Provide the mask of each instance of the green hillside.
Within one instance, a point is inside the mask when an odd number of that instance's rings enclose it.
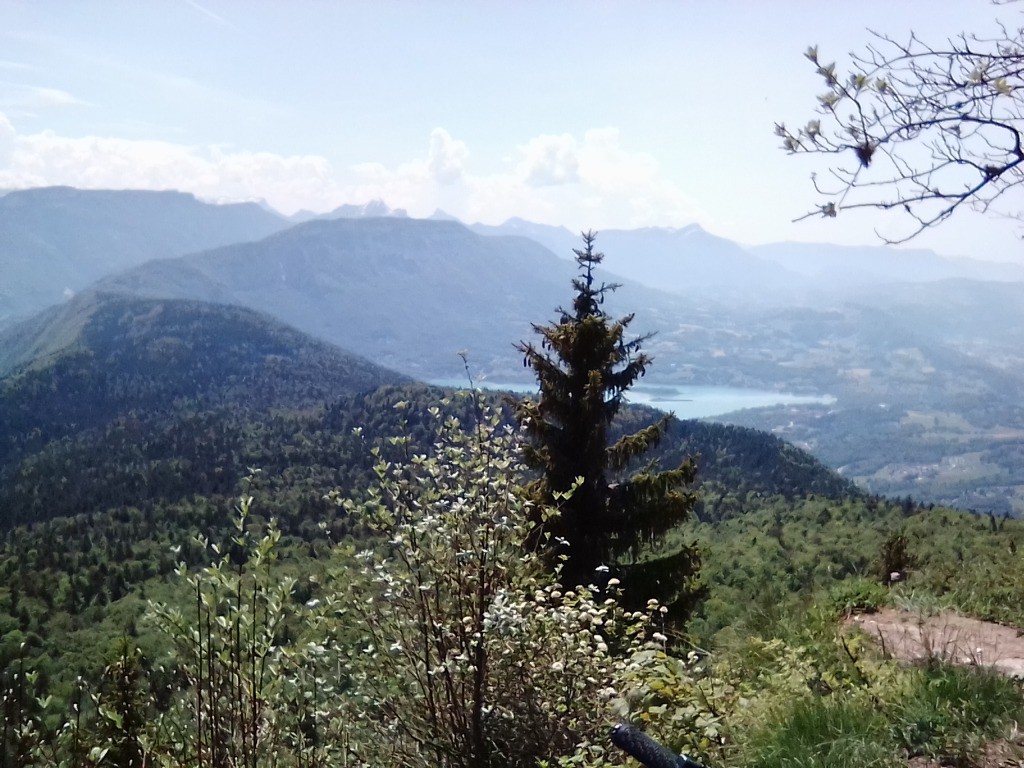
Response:
[[[137,485],[145,480],[131,471],[147,455],[162,461],[184,461],[209,473],[224,441],[216,435],[246,422],[248,413],[278,408],[307,409],[339,396],[399,381],[403,378],[325,343],[310,339],[264,316],[240,308],[180,301],[158,301],[91,295],[55,309],[32,345],[53,350],[0,381],[0,479],[11,494],[0,505],[0,520],[4,525],[96,508],[95,487],[118,488],[127,497],[160,493],[159,486]],[[155,432],[173,447],[184,424],[209,437],[196,438],[191,450],[160,447]],[[39,487],[59,490],[66,502],[25,497]],[[53,477],[66,478],[55,486]]]
[[[289,540],[324,544],[322,522],[334,537],[354,533],[348,521],[322,497],[333,488],[357,495],[374,480],[368,443],[406,431],[424,451],[430,441],[421,416],[442,397],[442,391],[414,383],[245,309],[193,302],[90,295],[54,310],[38,324],[29,344],[48,352],[0,381],[0,527],[7,538],[0,570],[9,580],[4,605],[22,633],[31,633],[45,651],[63,631],[95,632],[111,606],[127,598],[147,579],[167,577],[176,564],[172,546],[191,562],[200,562],[205,553],[189,543],[196,532],[217,538],[229,535],[232,505],[253,468],[260,468],[260,515],[276,517]],[[751,497],[857,497],[856,489],[806,454],[763,432],[696,422],[674,422],[658,456],[670,464],[683,454],[698,454],[705,493],[699,515],[708,520],[730,517]],[[619,427],[631,430],[658,417],[652,409],[631,408]],[[401,413],[392,406],[402,400],[411,406]],[[472,418],[467,406],[460,406],[460,417]]]
[[[352,552],[375,542],[364,516],[352,513],[382,478],[375,465],[382,457],[412,468],[432,453],[438,420],[453,418],[474,436],[483,401],[505,409],[500,393],[469,400],[405,379],[248,310],[212,304],[96,295],[78,299],[37,325],[31,344],[48,352],[0,381],[0,681],[7,720],[56,728],[83,691],[110,691],[128,647],[139,648],[133,696],[147,697],[156,723],[181,686],[191,685],[168,655],[175,640],[149,618],[149,600],[187,609],[197,595],[178,571],[184,564],[194,575],[217,558],[243,577],[259,534],[273,518],[281,535],[263,578],[285,590],[279,607],[291,617],[271,640],[288,647],[305,614],[356,574]],[[1024,531],[1020,521],[976,516],[868,496],[807,454],[772,435],[741,427],[675,420],[654,458],[673,465],[682,454],[699,455],[701,498],[693,519],[671,535],[700,543],[707,599],[677,641],[709,660],[650,670],[638,703],[654,731],[716,763],[748,760],[743,751],[809,691],[837,691],[826,706],[854,706],[841,696],[875,696],[888,713],[898,712],[898,691],[926,690],[931,683],[877,664],[861,649],[851,662],[834,636],[841,611],[899,600],[949,606],[1022,627],[1024,616],[1013,597],[1021,574],[1015,553]],[[880,585],[887,546],[899,536],[907,543],[909,584],[890,591]],[[915,731],[887,748],[942,752],[953,737]],[[658,417],[652,409],[630,407],[615,428],[629,433]],[[251,493],[255,500],[240,529],[236,525],[238,496]],[[358,625],[344,624],[336,643],[356,642]],[[229,611],[228,591],[210,599],[217,612]],[[356,507],[339,506],[325,496],[333,491]],[[691,713],[694,687],[705,692]]]

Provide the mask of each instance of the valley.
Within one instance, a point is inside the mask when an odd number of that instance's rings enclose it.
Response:
[[[0,6],[0,768],[852,768],[1024,768],[1024,258],[1024,16],[1011,0],[837,3],[289,3],[13,1]]]
[[[132,695],[156,722],[187,706],[189,653],[208,659],[217,627],[242,627],[242,586],[253,591],[253,617],[276,610],[289,618],[266,642],[300,655],[290,633],[314,631],[321,604],[348,591],[359,570],[357,552],[382,543],[370,522],[382,480],[432,466],[440,422],[482,436],[482,413],[494,408],[500,425],[512,425],[512,399],[537,390],[513,342],[528,338],[564,304],[574,271],[571,262],[519,234],[475,232],[457,222],[373,216],[346,209],[341,217],[313,219],[258,237],[177,256],[142,250],[63,300],[0,328],[0,684],[6,721],[51,734],[37,744],[71,751],[55,730],[87,690],[97,697],[81,710],[98,732],[60,731],[98,740],[115,672],[139,664]],[[624,284],[608,298],[610,313],[637,311],[633,324],[655,361],[612,426],[612,440],[648,427],[669,407],[678,412],[649,458],[663,468],[696,458],[698,494],[688,520],[665,535],[665,546],[694,546],[700,557],[699,607],[686,626],[686,643],[716,650],[725,665],[700,673],[724,692],[738,680],[764,702],[793,698],[786,685],[743,668],[747,655],[808,653],[814,657],[773,659],[806,689],[827,682],[855,694],[861,684],[829,636],[843,613],[927,595],[978,616],[1020,626],[1018,547],[1024,446],[1015,284],[959,279],[818,295],[791,266],[780,272],[743,249],[692,231],[616,233],[623,256],[653,238],[725,251],[724,261],[655,287],[607,271],[598,280]],[[365,647],[364,625],[335,619],[330,654]],[[643,705],[654,723],[676,694],[664,686]],[[912,578],[905,591],[879,586],[892,561]],[[689,269],[685,248],[674,263],[663,242],[655,272]],[[745,708],[728,703],[700,717],[743,719]],[[180,630],[195,605],[208,637]],[[346,695],[331,696],[332,717],[348,723]],[[970,321],[952,322],[937,309],[955,303]],[[52,246],[73,251],[71,241],[99,246],[85,233]],[[902,559],[885,556],[896,540],[911,549]],[[723,760],[721,739],[698,748]],[[3,742],[3,754],[23,755],[21,743]],[[759,300],[757,286],[789,286]],[[81,195],[55,190],[70,207]],[[47,228],[38,228],[32,242],[46,244]],[[897,689],[929,683],[908,678]],[[228,237],[216,224],[209,238]],[[946,748],[936,735],[928,749]]]
[[[726,420],[771,431],[799,444],[870,491],[1000,514],[1021,514],[1024,477],[1015,458],[1024,452],[1024,303],[1019,300],[1024,274],[1013,267],[944,259],[928,251],[779,244],[746,248],[692,226],[678,230],[654,228],[600,233],[598,244],[608,255],[603,281],[622,284],[608,299],[610,313],[636,312],[633,329],[652,334],[646,346],[656,361],[644,383],[653,387],[724,387],[827,399],[829,403],[746,408]],[[67,262],[88,264],[100,282],[74,285],[75,291],[234,304],[249,307],[417,380],[462,381],[465,373],[458,352],[466,352],[474,377],[513,383],[528,381],[513,343],[532,337],[531,324],[554,316],[572,272],[568,257],[578,238],[567,230],[512,219],[502,227],[465,226],[445,216],[416,221],[383,205],[353,206],[296,225],[263,211],[211,207],[192,198],[53,190],[7,194],[0,203],[22,214],[18,227],[35,238],[32,251],[14,241],[0,252],[9,286],[22,303],[0,312],[0,373],[10,372],[61,346],[76,300],[50,307],[23,270],[46,249],[63,249]],[[133,243],[148,238],[162,247],[114,251],[88,229],[97,220],[109,234],[118,205],[147,211],[131,223]],[[207,241],[248,240],[184,255],[168,254],[168,249],[188,250],[200,241],[166,239],[178,218],[202,210]],[[39,314],[18,323],[11,319],[33,295]],[[93,254],[104,249],[115,254],[97,263]]]

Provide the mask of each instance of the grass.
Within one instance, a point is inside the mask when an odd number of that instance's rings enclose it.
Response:
[[[773,722],[766,725],[749,740],[745,748],[747,767],[752,768],[890,768],[899,764],[899,750],[886,718],[876,710],[870,701],[849,697],[832,696],[800,700]]]
[[[910,755],[923,755],[958,764],[967,764],[985,742],[1005,735],[1010,724],[1024,716],[1024,700],[1020,683],[986,668],[955,666],[940,662],[933,662],[915,670],[909,691],[894,707],[894,729],[902,745]]]
[[[849,692],[803,698],[777,712],[769,721],[752,733],[742,748],[746,768],[891,768],[905,764],[906,757],[925,756],[947,765],[970,766],[987,742],[1004,737],[1013,723],[1024,717],[1024,700],[1020,683],[985,668],[957,666],[936,662],[909,671],[900,693],[890,691],[889,702],[883,706],[871,697]]]
[[[950,610],[954,610],[958,607],[953,599],[947,595],[939,595],[929,590],[900,585],[891,592],[890,601],[894,608],[919,616],[925,617],[936,616]]]

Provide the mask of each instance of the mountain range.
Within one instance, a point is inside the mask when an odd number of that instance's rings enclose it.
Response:
[[[778,408],[731,415],[730,420],[777,432],[815,452],[873,490],[1002,511],[1024,509],[1024,477],[1008,458],[1024,444],[1024,417],[1017,406],[1024,391],[1024,322],[1018,268],[945,259],[931,252],[782,244],[747,247],[693,227],[600,232],[597,247],[606,254],[601,281],[623,284],[607,301],[610,314],[636,313],[631,330],[656,333],[645,344],[656,360],[649,380],[665,386],[728,386],[832,396],[831,405]],[[532,324],[552,321],[569,297],[574,268],[569,257],[579,238],[567,230],[513,219],[500,227],[465,226],[439,211],[429,220],[414,220],[377,202],[295,224],[257,206],[216,207],[176,193],[97,193],[57,189],[9,193],[0,203],[21,205],[20,236],[0,245],[0,262],[23,265],[4,288],[25,307],[55,298],[38,290],[38,284],[65,282],[64,265],[90,261],[90,249],[111,250],[93,271],[107,273],[92,288],[106,294],[244,305],[415,379],[450,379],[464,375],[458,351],[467,352],[473,374],[499,381],[529,381],[514,343],[533,337]],[[0,373],[17,371],[61,347],[83,305],[65,302],[64,315],[42,314],[18,324],[9,319],[0,336]],[[181,234],[194,208],[206,240],[238,240],[180,254],[193,241]],[[134,218],[115,215],[116,208],[149,211]],[[157,244],[121,246],[175,232]],[[56,256],[55,231],[69,254]],[[970,463],[968,475],[953,469]]]
[[[152,261],[102,280],[98,289],[150,297],[198,299],[260,308],[303,331],[331,341],[419,379],[457,375],[463,366],[457,352],[467,350],[478,370],[505,370],[514,366],[513,342],[531,334],[530,322],[544,318],[564,298],[572,267],[529,239],[504,237],[484,238],[453,222],[388,218],[340,219],[309,221],[255,243],[238,244],[174,259]]]
[[[769,306],[800,304],[817,306],[851,297],[859,291],[871,291],[881,285],[929,283],[946,280],[965,280],[989,282],[1024,282],[1024,265],[942,257],[931,250],[868,246],[845,246],[829,244],[787,242],[748,246],[711,234],[696,224],[680,228],[652,227],[633,230],[604,230],[599,233],[599,247],[606,255],[605,268],[625,279],[687,295],[700,295],[710,291],[715,299],[742,299]],[[540,242],[555,253],[569,257],[580,237],[565,228],[533,223],[515,217],[498,226],[473,224],[472,231],[489,235],[517,235]]]
[[[143,242],[129,248],[131,222],[98,216],[106,231],[92,234],[87,211],[53,213],[55,198],[73,208],[90,194],[57,190],[44,195],[49,210],[24,217],[21,240],[0,238],[0,258],[22,266],[33,252],[37,273],[4,287],[15,297],[41,277],[62,281],[64,266],[81,262],[105,275],[0,330],[0,685],[15,738],[0,745],[18,763],[31,737],[39,743],[28,759],[112,755],[123,713],[159,719],[197,699],[180,684],[197,678],[183,665],[199,649],[201,700],[218,702],[217,668],[230,701],[246,637],[262,627],[286,663],[293,644],[311,642],[305,615],[333,617],[328,643],[361,655],[373,649],[346,633],[347,585],[373,535],[356,509],[391,510],[376,483],[432,454],[439,423],[456,419],[469,431],[486,404],[511,421],[508,393],[457,393],[410,379],[447,373],[457,347],[468,349],[471,374],[528,378],[512,345],[572,298],[573,265],[523,232],[476,232],[440,214],[421,222],[370,207],[295,224],[264,210],[253,218],[273,230],[260,237],[243,225],[240,240],[179,254],[190,234],[157,259]],[[808,291],[798,257],[778,269],[748,249],[691,228],[608,233],[608,268],[649,274],[656,287],[607,270],[596,279],[624,285],[607,298],[613,316],[638,310],[630,330],[641,334],[666,391],[694,382],[832,394],[832,401],[762,408],[728,416],[729,423],[668,419],[666,434],[648,458],[667,467],[694,455],[701,486],[691,517],[668,536],[697,543],[703,601],[685,629],[692,645],[736,660],[772,656],[750,674],[784,665],[765,685],[737,674],[720,678],[726,690],[751,688],[765,705],[793,700],[793,685],[820,693],[823,672],[864,692],[859,662],[823,634],[841,615],[889,600],[936,601],[1021,626],[1015,599],[1021,522],[994,516],[1019,509],[1024,481],[1020,283],[970,280],[937,271],[935,280],[871,282],[831,293]],[[661,419],[658,410],[627,404],[611,427],[611,440]],[[863,493],[863,486],[988,511],[987,519]],[[189,223],[178,211],[162,221],[156,204],[145,225],[152,236]],[[905,572],[913,562],[912,582],[889,589],[876,576]],[[220,212],[207,212],[211,240],[229,231]],[[911,690],[887,673],[879,696]],[[75,247],[79,242],[112,252],[107,263]],[[910,692],[925,702],[935,683],[925,677]],[[443,465],[457,484],[462,462],[448,454]],[[906,722],[905,709],[890,707],[893,734]],[[978,730],[972,721],[953,736],[964,743]],[[380,538],[384,561],[402,550]],[[312,704],[334,707],[314,684]],[[173,208],[207,204],[172,196]],[[753,297],[776,279],[768,301]],[[643,243],[643,258],[625,258]]]

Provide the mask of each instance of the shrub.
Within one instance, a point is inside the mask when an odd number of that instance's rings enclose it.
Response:
[[[377,449],[379,486],[365,504],[338,501],[380,537],[381,545],[357,554],[357,565],[340,574],[349,586],[330,607],[340,619],[338,646],[348,649],[343,668],[349,677],[353,754],[360,764],[456,768],[523,767],[568,755],[590,764],[603,760],[611,703],[617,696],[617,684],[645,642],[657,643],[646,614],[624,612],[612,593],[599,594],[588,588],[564,592],[536,555],[525,549],[532,512],[521,490],[524,481],[516,434],[480,406],[477,423],[469,428],[432,410],[439,434],[433,455],[405,455],[391,463]],[[390,442],[401,455],[407,443],[400,436]],[[615,763],[625,758],[610,753],[606,758]]]
[[[910,552],[907,538],[903,533],[891,532],[883,543],[879,556],[878,572],[881,583],[887,585],[903,580],[906,576],[908,570],[916,565],[916,559]]]
[[[829,597],[832,604],[838,611],[847,616],[858,613],[873,613],[888,602],[888,592],[885,587],[875,581],[862,577],[852,577],[844,580],[830,590]]]
[[[180,686],[169,710],[152,723],[143,741],[150,751],[147,763],[168,766],[192,765],[259,766],[277,765],[320,766],[336,761],[343,752],[344,722],[337,709],[336,664],[321,642],[325,631],[321,614],[293,600],[294,578],[283,576],[277,562],[280,532],[272,521],[263,536],[253,536],[249,516],[253,497],[244,494],[237,509],[236,534],[227,550],[200,538],[215,558],[210,566],[190,573],[183,564],[178,571],[193,595],[190,610],[167,605],[153,605],[153,621],[174,646],[170,667]]]

